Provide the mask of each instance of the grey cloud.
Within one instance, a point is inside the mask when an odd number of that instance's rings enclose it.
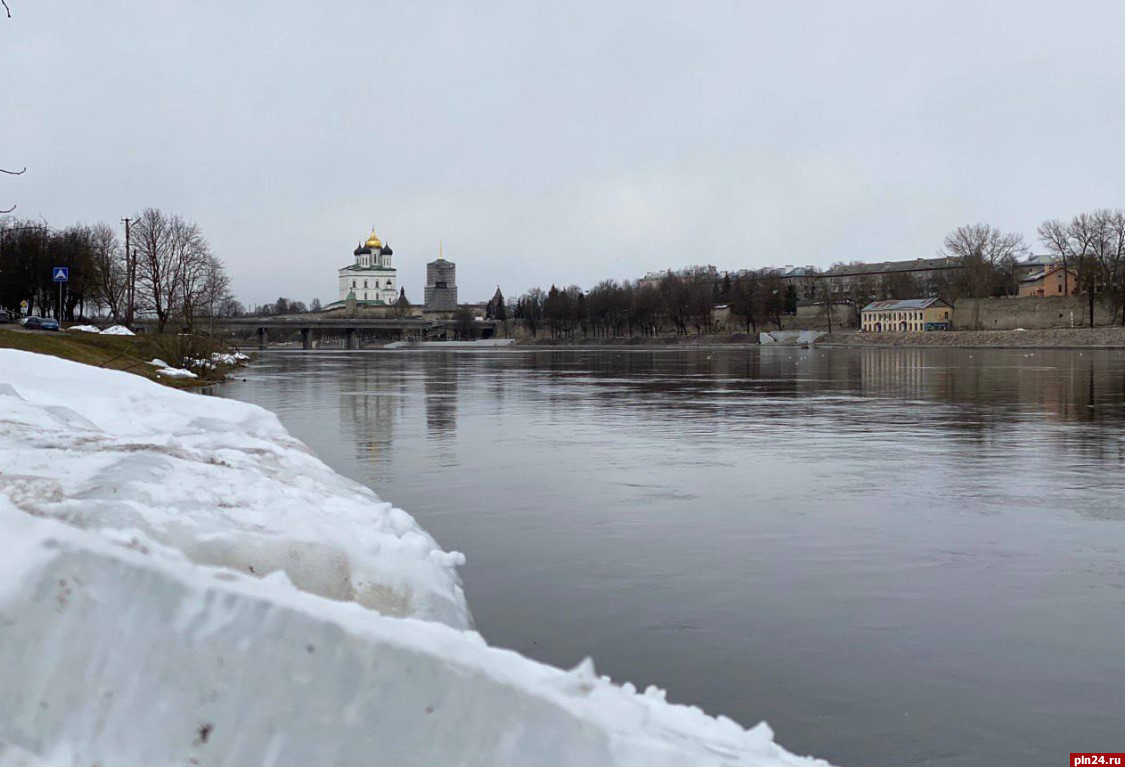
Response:
[[[2,181],[0,200],[59,225],[79,221],[113,221],[148,204],[198,220],[231,272],[243,300],[333,298],[334,275],[373,221],[392,244],[408,296],[420,300],[425,266],[443,239],[467,300],[484,300],[499,282],[508,295],[551,282],[589,286],[602,277],[635,277],[650,269],[709,262],[723,268],[933,255],[947,230],[979,219],[1032,236],[1041,219],[1121,203],[1123,84],[1125,7],[1113,2],[472,3],[395,3],[183,2],[58,4],[13,0],[13,19],[0,23],[6,106],[0,164],[30,167],[26,176]]]

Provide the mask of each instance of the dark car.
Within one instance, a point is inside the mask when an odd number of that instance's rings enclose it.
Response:
[[[10,312],[6,310],[0,309],[0,323],[7,323],[15,321],[16,317]]]
[[[58,322],[51,318],[44,318],[32,316],[23,320],[22,323],[25,329],[33,329],[53,331],[59,331],[60,329]]]

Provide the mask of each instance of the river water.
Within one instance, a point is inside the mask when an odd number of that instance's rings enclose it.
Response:
[[[1059,765],[1072,751],[1125,751],[1125,353],[1115,351],[791,348],[711,350],[270,352],[219,394],[266,406],[328,463],[411,513],[446,547],[468,555],[462,574],[478,627],[490,642],[563,667],[592,654],[599,672],[618,680],[669,688],[669,700],[698,705],[748,725],[767,719],[786,748],[844,765]]]

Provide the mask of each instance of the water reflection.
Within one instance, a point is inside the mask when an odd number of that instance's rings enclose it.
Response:
[[[1125,713],[1125,599],[1125,472],[1125,353],[1114,351],[764,348],[717,350],[625,350],[268,354],[224,394],[268,406],[328,463],[407,509],[447,547],[467,553],[464,580],[479,628],[492,641],[564,667],[593,654],[603,674],[671,688],[673,697],[749,723],[768,718],[787,746],[844,764],[1049,763],[1078,743],[1091,750],[1118,750]]]
[[[448,352],[420,353],[424,374],[424,386],[426,409],[426,422],[429,436],[440,442],[452,439],[456,432],[458,379],[460,368]]]
[[[556,382],[612,384],[601,391],[612,396],[633,396],[643,392],[662,394],[658,406],[710,408],[715,403],[705,395],[736,397],[751,394],[781,398],[818,397],[833,395],[919,399],[971,405],[986,404],[1017,410],[1043,410],[1051,421],[1121,420],[1125,415],[1125,372],[1120,354],[1103,352],[933,349],[921,348],[876,348],[862,350],[833,348],[808,350],[772,349],[742,351],[704,350],[689,352],[629,351],[562,352],[554,351],[512,354],[497,364],[521,370],[531,377],[548,378]]]

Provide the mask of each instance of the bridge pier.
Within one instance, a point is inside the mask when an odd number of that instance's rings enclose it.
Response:
[[[258,338],[258,346],[259,350],[265,350],[267,347],[267,328],[263,327],[259,327],[257,330]]]
[[[348,350],[353,350],[357,348],[355,336],[356,332],[354,328],[347,328],[345,331],[345,348]]]
[[[311,336],[311,328],[300,328],[300,332],[302,341],[302,348],[309,351],[312,347]]]

